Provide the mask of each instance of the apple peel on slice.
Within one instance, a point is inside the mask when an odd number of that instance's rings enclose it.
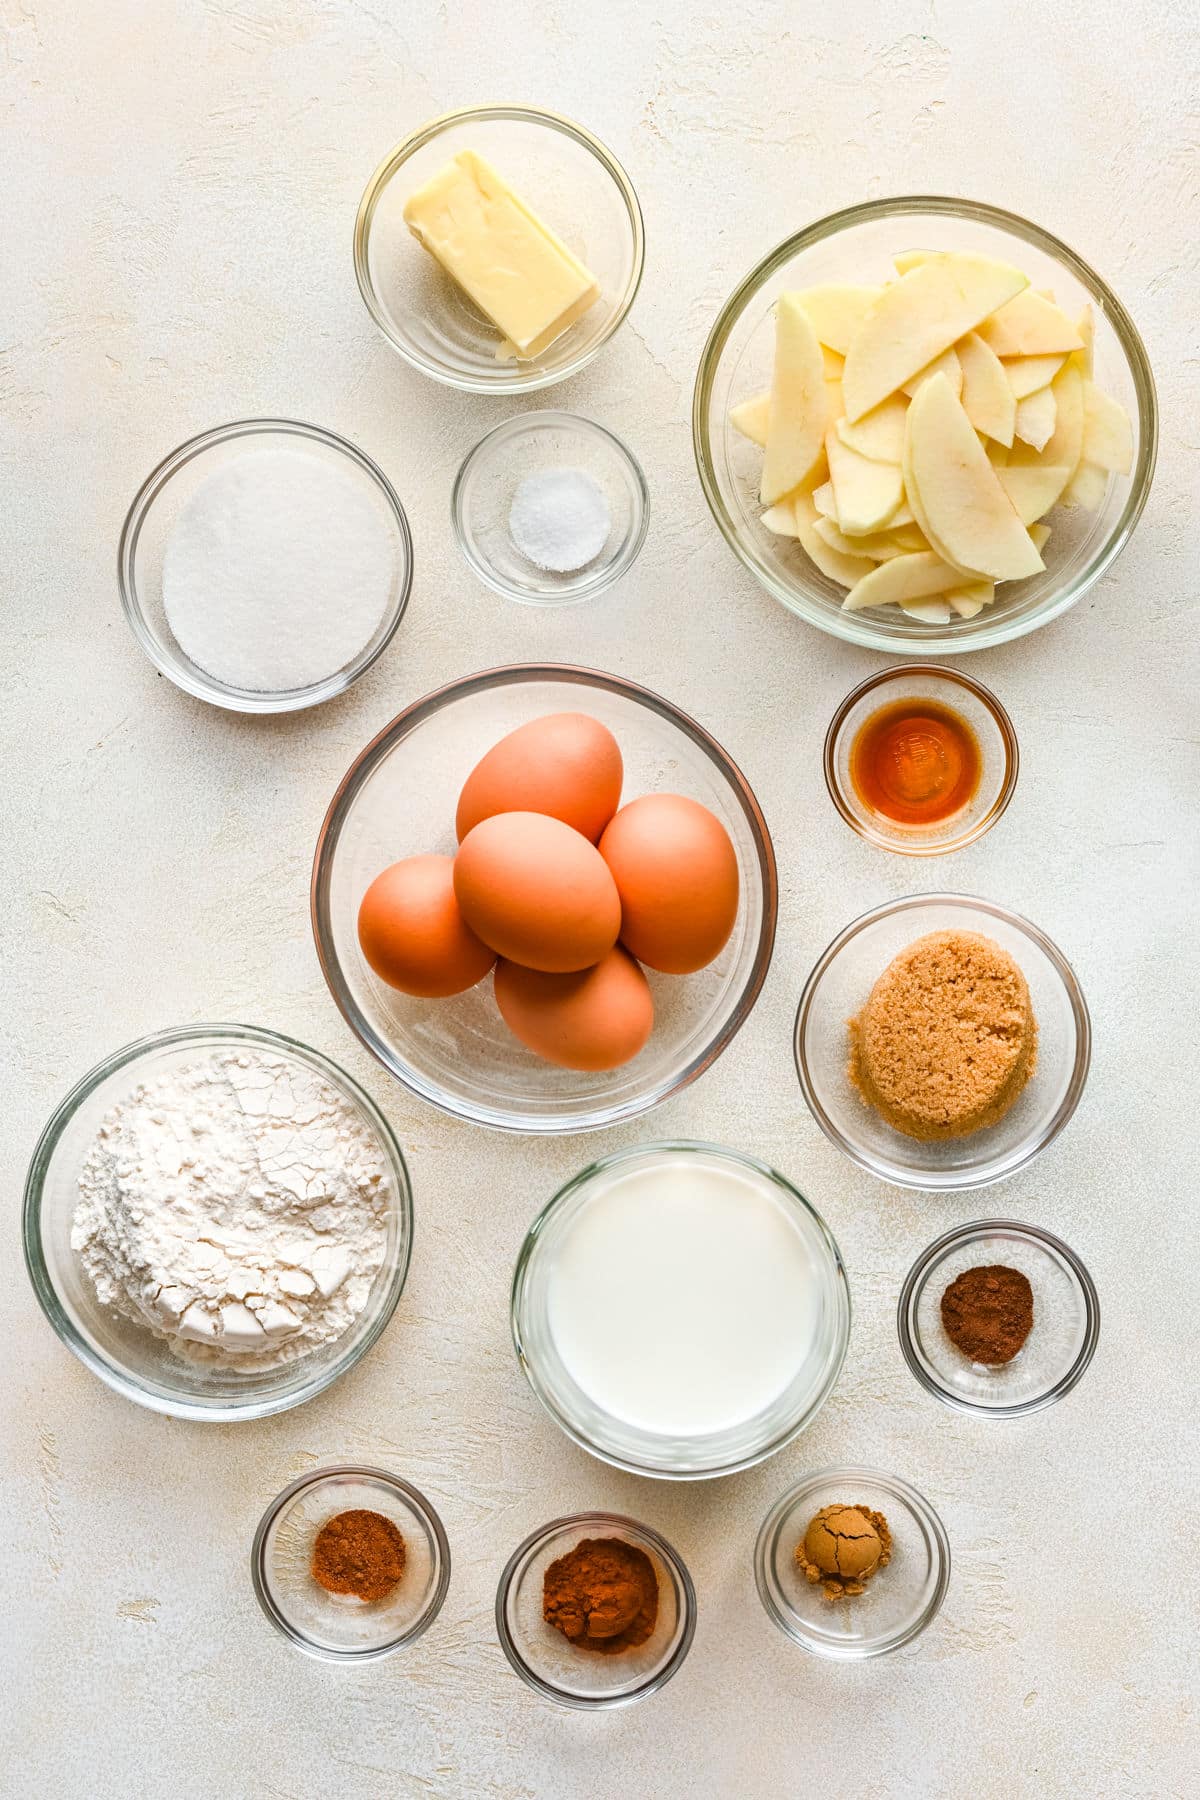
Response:
[[[768,506],[799,487],[808,477],[821,452],[829,417],[829,402],[821,349],[814,328],[793,294],[781,294],[776,309],[775,361],[770,399],[768,432],[761,477],[760,498]]]
[[[861,418],[1027,286],[1027,277],[1011,265],[979,255],[948,253],[918,265],[883,290],[847,347],[843,383],[847,415],[852,421]]]
[[[929,528],[926,533],[932,544],[944,543],[954,564],[991,580],[1018,579],[1039,572],[1044,566],[946,377],[939,375],[922,386],[909,409],[906,454]]]

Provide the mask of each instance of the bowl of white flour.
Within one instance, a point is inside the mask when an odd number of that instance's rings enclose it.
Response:
[[[412,546],[406,515],[394,489],[377,465],[353,444],[319,427],[287,419],[250,419],[216,427],[179,446],[145,479],[126,516],[117,555],[122,605],[133,633],[151,660],[185,692],[228,710],[263,714],[297,710],[334,698],[366,671],[387,648],[405,611],[412,580]]]
[[[386,1120],[364,1091],[325,1056],[275,1033],[238,1024],[172,1028],[119,1050],[90,1072],[63,1101],[42,1133],[27,1176],[23,1230],[27,1265],[39,1303],[64,1343],[110,1387],[141,1404],[175,1416],[222,1421],[267,1415],[300,1404],[330,1385],[370,1348],[390,1320],[404,1286],[412,1244],[412,1201],[405,1160]]]

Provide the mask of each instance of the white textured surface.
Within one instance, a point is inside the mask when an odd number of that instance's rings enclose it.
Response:
[[[4,1793],[242,1797],[753,1795],[1184,1795],[1196,1787],[1195,1070],[1196,715],[1197,61],[1193,17],[1150,0],[917,6],[874,0],[838,11],[758,0],[490,7],[415,0],[2,1],[0,108],[5,133],[5,319],[0,345],[0,538],[9,637],[0,675],[7,790],[3,1154],[11,1273],[20,1181],[38,1129],[65,1087],[116,1043],[175,1021],[237,1016],[294,1032],[343,1060],[387,1107],[411,1159],[418,1223],[410,1285],[386,1338],[343,1385],[301,1410],[255,1427],[204,1429],[142,1414],[102,1389],[56,1342],[18,1273],[4,1291]],[[1062,233],[1111,280],[1141,325],[1160,382],[1164,451],[1145,520],[1114,573],[1060,624],[970,664],[1009,704],[1022,740],[1022,783],[1001,827],[950,864],[919,868],[861,845],[837,822],[821,787],[819,739],[837,699],[879,660],[818,637],[754,589],[708,521],[692,466],[688,414],[694,364],[716,308],[754,258],[798,223],[868,194],[955,190],[1016,208]],[[775,834],[782,884],[779,947],[762,1001],[734,1047],[696,1088],[641,1126],[607,1139],[533,1144],[458,1127],[410,1101],[358,1052],[323,990],[305,920],[310,849],[330,791],[357,750],[402,704],[457,673],[523,656],[591,661],[660,686],[719,736],[750,775]],[[508,409],[428,385],[389,352],[358,301],[349,261],[352,216],[364,179],[391,143],[433,112],[495,95],[541,101],[586,121],[627,163],[648,215],[647,275],[631,321],[585,375],[552,396],[617,428],[644,462],[654,497],[650,541],[631,578],[589,608],[538,612],[506,604],[468,577],[451,542],[448,489],[465,450]],[[812,1431],[757,1472],[712,1486],[668,1488],[618,1476],[574,1450],[540,1415],[514,1369],[505,1311],[511,1262],[534,1207],[596,1150],[668,1132],[722,1138],[777,1161],[824,1210],[848,1258],[857,1313],[845,1378]],[[803,1111],[789,1063],[792,1009],[811,958],[852,913],[929,881],[984,892],[1030,913],[1073,958],[1094,1008],[1096,1062],[1077,1120],[1041,1163],[987,1195],[936,1200],[882,1189],[833,1153]],[[151,464],[188,434],[230,417],[272,410],[325,422],[376,455],[407,503],[417,551],[414,596],[396,643],[349,696],[313,714],[259,721],[210,712],[156,675],[121,621],[112,572],[122,510]],[[984,1210],[1039,1220],[1077,1246],[1101,1287],[1105,1324],[1093,1370],[1070,1401],[1021,1425],[972,1423],[936,1406],[902,1368],[892,1318],[901,1274],[931,1235]],[[702,1610],[691,1659],[662,1696],[609,1718],[559,1715],[507,1670],[491,1628],[495,1576],[516,1541],[555,1512],[594,1505],[628,1510],[666,1531],[693,1568]],[[419,1483],[445,1516],[455,1567],[443,1618],[409,1655],[349,1674],[301,1659],[269,1630],[250,1592],[246,1553],[261,1508],[295,1472],[341,1456],[385,1463]],[[912,1477],[944,1515],[956,1558],[945,1612],[910,1654],[861,1668],[826,1667],[785,1643],[756,1601],[749,1558],[762,1513],[799,1471],[846,1458]]]

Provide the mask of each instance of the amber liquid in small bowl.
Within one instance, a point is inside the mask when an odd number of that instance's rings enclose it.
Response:
[[[946,820],[967,806],[978,789],[983,766],[979,742],[964,717],[936,700],[909,697],[889,703],[871,714],[854,737],[849,760],[850,780],[862,805],[899,825],[931,825]]]

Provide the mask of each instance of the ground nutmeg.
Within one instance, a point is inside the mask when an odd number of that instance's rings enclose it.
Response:
[[[330,1593],[354,1596],[365,1602],[375,1602],[386,1598],[400,1582],[406,1566],[406,1541],[392,1519],[371,1509],[350,1509],[330,1517],[319,1530],[313,1545],[312,1572],[314,1579]]]
[[[954,1345],[974,1362],[994,1366],[1009,1363],[1021,1350],[1033,1326],[1034,1311],[1032,1286],[1023,1272],[1004,1265],[980,1265],[962,1272],[947,1287],[940,1302],[943,1326]]]
[[[658,1578],[651,1560],[644,1550],[619,1538],[583,1539],[570,1551],[547,1566],[543,1586],[543,1617],[576,1647],[606,1654],[623,1652],[643,1644],[654,1632],[659,1605]]]

